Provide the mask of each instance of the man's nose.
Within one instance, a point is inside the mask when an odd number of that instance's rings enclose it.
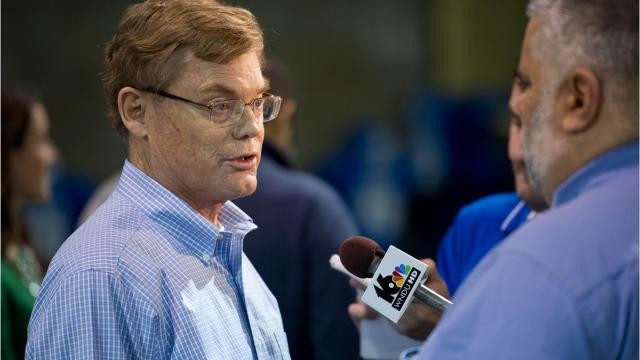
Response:
[[[255,137],[259,135],[261,131],[264,131],[263,123],[262,119],[257,116],[254,112],[250,104],[246,104],[245,109],[241,117],[238,121],[234,129],[234,136],[239,139],[247,137],[248,138]]]

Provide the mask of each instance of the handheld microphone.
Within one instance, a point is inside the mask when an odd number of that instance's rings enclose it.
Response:
[[[362,298],[365,303],[395,322],[401,317],[410,302],[405,300],[412,295],[424,303],[442,312],[452,303],[447,299],[422,284],[427,275],[428,267],[423,263],[398,249],[393,246],[385,253],[375,241],[361,236],[352,236],[343,242],[340,248],[339,254],[341,262],[348,271],[361,278],[373,278]]]

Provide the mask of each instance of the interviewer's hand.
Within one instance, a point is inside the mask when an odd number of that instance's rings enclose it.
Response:
[[[423,303],[418,300],[414,299],[398,323],[392,325],[398,332],[411,338],[418,340],[425,340],[441,318],[441,313],[435,309]],[[449,298],[448,288],[440,276],[436,269],[435,262],[429,258],[420,260],[429,266],[429,275],[425,285],[445,297]],[[359,329],[361,319],[377,319],[378,313],[360,301],[352,304],[348,307],[348,312],[354,322]],[[364,288],[355,282],[349,281],[354,288],[364,290]]]
[[[397,324],[391,324],[398,332],[416,340],[425,340],[439,321],[442,315],[439,311],[427,305],[416,299],[413,300]],[[431,259],[420,260],[429,266],[429,275],[427,281],[423,284],[446,298],[450,297],[447,287],[437,271],[435,262]]]

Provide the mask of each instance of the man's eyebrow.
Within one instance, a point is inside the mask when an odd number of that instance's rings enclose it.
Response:
[[[522,73],[519,67],[519,61],[520,59],[518,55],[515,60],[515,64],[513,70],[513,76],[518,79],[522,80],[526,80],[526,78]]]
[[[215,83],[213,84],[202,87],[200,91],[204,93],[209,94],[214,93],[227,96],[238,96],[237,92],[233,89],[227,86],[220,84]]]
[[[264,84],[259,91],[259,94],[262,94],[268,92],[271,88],[270,82],[269,80],[265,78],[264,80]]]
[[[202,87],[200,91],[207,94],[213,94],[211,93],[219,94],[224,96],[233,97],[238,97],[240,96],[237,91],[230,87],[226,86],[222,84],[216,83]],[[269,81],[265,79],[264,85],[257,90],[258,95],[262,94],[270,90],[270,86]]]

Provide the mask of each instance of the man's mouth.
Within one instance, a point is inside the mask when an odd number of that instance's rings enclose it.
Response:
[[[246,154],[236,157],[228,159],[226,162],[233,168],[240,171],[251,170],[257,166],[258,158],[257,154],[252,153],[250,154]]]

